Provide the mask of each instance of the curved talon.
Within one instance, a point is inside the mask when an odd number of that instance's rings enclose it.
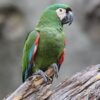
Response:
[[[48,74],[45,74],[42,70],[38,70],[37,72],[32,75],[41,75],[45,82],[47,83],[49,79],[51,82],[51,79],[46,75]]]
[[[55,74],[54,74],[57,79],[58,77],[58,71],[59,73],[58,67],[56,63],[55,63],[51,65],[51,68],[52,66],[55,72]]]

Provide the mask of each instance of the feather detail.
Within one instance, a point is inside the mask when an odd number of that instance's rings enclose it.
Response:
[[[35,41],[29,51],[28,57],[28,61],[29,61],[27,69],[25,71],[23,78],[23,82],[29,77],[32,75],[32,69],[34,61],[35,55],[37,51],[40,38],[40,33],[38,33],[38,35]]]
[[[62,65],[61,64],[63,63],[64,59],[64,49],[59,59],[58,64]]]
[[[34,44],[35,44],[34,53],[33,51],[31,62],[32,64],[34,61],[34,59],[36,52],[37,51],[40,38],[40,33],[38,33],[38,35]]]
[[[59,71],[62,63],[63,63],[64,59],[64,50],[65,50],[64,48],[63,52],[62,52],[57,64],[58,65],[58,69]],[[65,38],[64,43],[65,47],[66,46],[67,40]]]

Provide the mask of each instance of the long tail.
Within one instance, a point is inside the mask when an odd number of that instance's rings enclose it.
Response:
[[[25,72],[22,76],[22,82],[26,82],[24,81],[32,75],[32,67],[33,65],[32,64],[28,64],[28,66],[26,70],[25,71]]]

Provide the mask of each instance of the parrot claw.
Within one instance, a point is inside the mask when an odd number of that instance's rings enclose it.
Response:
[[[48,74],[45,74],[42,70],[38,70],[37,72],[32,75],[41,75],[42,77],[46,83],[50,80],[52,80],[46,75]]]
[[[55,74],[54,74],[57,79],[58,77],[58,71],[59,73],[58,67],[56,63],[52,64],[51,67],[53,67]]]

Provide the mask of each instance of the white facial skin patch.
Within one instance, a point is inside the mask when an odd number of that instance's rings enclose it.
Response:
[[[60,19],[61,21],[65,16],[66,18],[66,10],[62,8],[60,8],[56,10],[57,15]]]

